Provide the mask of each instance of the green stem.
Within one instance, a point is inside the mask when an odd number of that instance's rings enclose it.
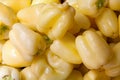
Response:
[[[96,5],[98,9],[100,9],[104,6],[105,0],[97,0]]]
[[[0,32],[1,36],[6,30],[9,30],[8,26],[4,25],[1,25],[0,28]]]
[[[6,75],[1,79],[4,80],[14,80],[11,75]]]

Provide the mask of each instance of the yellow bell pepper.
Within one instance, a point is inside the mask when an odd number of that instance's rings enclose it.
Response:
[[[3,44],[2,53],[2,63],[5,64],[15,67],[25,67],[30,65],[34,57],[37,53],[37,52],[42,51],[44,51],[46,47],[46,45],[45,41],[41,35],[31,30],[24,25],[19,23],[17,23],[13,25],[12,29],[9,34],[9,39],[5,44],[4,46]]]
[[[9,31],[11,28],[13,24],[17,22],[17,18],[15,14],[12,10],[12,9],[5,5],[1,3],[0,4],[0,40],[7,39],[8,39],[8,35]]]
[[[48,49],[46,53],[45,54],[47,55],[41,55],[36,57],[30,67],[27,67],[21,71],[21,79],[24,80],[28,80],[32,79],[37,80],[64,80],[69,76],[72,71],[73,67],[73,65],[67,62],[66,62],[57,56],[49,50]],[[29,77],[28,75],[29,73]]]
[[[11,42],[20,53],[24,58],[25,59],[29,61],[31,61],[36,53],[37,53],[39,49],[40,50],[44,51],[46,47],[46,45],[45,41],[41,35],[35,32],[28,28],[24,25],[20,23],[17,23],[13,25],[12,29],[9,33],[9,38]]]
[[[73,64],[78,64],[82,63],[81,57],[80,57],[75,45],[75,37],[70,33],[68,33],[61,39],[54,40],[50,47],[51,51],[53,52],[61,58],[66,61]]]
[[[26,57],[22,57],[25,55],[21,55],[21,54],[13,45],[10,41],[9,39],[7,42],[5,42],[4,46],[3,44],[2,53],[2,64],[4,64],[14,67],[25,67],[30,65],[31,63],[31,61],[28,61],[24,59]]]
[[[13,9],[16,14],[19,10],[20,10],[31,5],[31,1],[33,0],[0,0],[0,2]]]
[[[8,66],[6,66],[0,65],[0,80],[20,80],[20,75],[19,71],[15,68]]]
[[[114,11],[108,8],[107,8],[102,12],[104,13],[102,13],[97,17],[96,18],[96,23],[100,31],[106,36],[111,38],[115,38],[118,37],[119,32],[118,31],[118,23],[117,16]]]
[[[93,30],[86,30],[82,35],[78,35],[76,38],[76,41],[75,42],[77,50],[78,50],[79,54],[81,57],[83,64],[89,69],[97,69],[101,67],[107,63],[112,57],[113,54],[109,46],[105,40]]]
[[[41,3],[41,4],[34,5],[30,7],[20,10],[17,15],[19,19],[21,22],[22,23],[30,25],[36,27],[38,31],[47,35],[48,35],[49,38],[53,40],[58,39],[63,37],[70,27],[71,28],[73,25],[75,12],[73,7],[69,6],[67,3],[61,4],[54,3],[44,4]]]
[[[119,42],[113,46],[112,49],[114,53],[113,58],[105,65],[102,67],[104,68],[107,75],[113,77],[119,76],[120,74],[120,62],[119,64],[120,60],[120,42]]]
[[[104,73],[104,71],[91,70],[89,72],[85,74],[83,80],[111,80],[111,78]]]

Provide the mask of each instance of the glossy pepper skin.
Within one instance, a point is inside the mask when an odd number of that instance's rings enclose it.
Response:
[[[89,69],[98,69],[104,65],[111,59],[113,54],[109,46],[103,38],[104,37],[102,37],[97,33],[93,30],[86,30],[82,35],[78,35],[76,38],[75,45],[76,43],[76,47],[79,53],[79,54],[81,57],[83,64]]]
[[[31,79],[38,80],[65,80],[69,75],[72,71],[73,69],[73,65],[65,61],[58,57],[59,56],[54,55],[54,53],[49,50],[48,49],[46,53],[45,53],[46,55],[37,56],[34,60],[30,67],[27,67],[21,71],[21,76],[22,80],[27,80]],[[29,77],[28,75],[29,73]],[[67,67],[64,67],[65,66]]]
[[[80,57],[75,45],[75,36],[70,33],[66,33],[66,35],[61,39],[54,40],[50,47],[51,51],[58,56],[64,60],[70,63],[75,64],[81,64],[82,62],[81,57]]]
[[[3,46],[2,51],[2,63],[8,65],[12,66],[13,67],[25,67],[30,65],[34,58],[36,54],[40,51],[44,51],[46,47],[46,43],[44,37],[43,39],[42,35],[35,32],[24,25],[20,23],[17,23],[13,25],[12,29],[9,33],[9,40],[7,40]]]
[[[2,64],[5,64],[13,67],[17,67],[17,68],[29,66],[31,63],[31,61],[27,61],[26,58],[25,60],[23,56],[25,55],[21,55],[21,54],[10,41],[9,39],[8,41],[6,41],[2,49]]]
[[[68,3],[59,4],[55,3],[43,4],[42,3],[40,4],[34,5],[27,8],[25,8],[21,10],[17,13],[17,16],[21,23],[23,23],[27,25],[32,26],[32,29],[39,31],[40,33],[44,33],[45,34],[52,40],[58,39],[63,37],[68,30],[69,29],[73,26],[75,12],[74,8],[67,4]],[[31,19],[32,17],[32,21]]]
[[[119,27],[118,24],[118,20],[117,16],[114,11],[108,8],[106,8],[95,20],[98,27],[101,32],[107,37],[113,38],[117,38],[119,34],[119,29],[118,31]]]

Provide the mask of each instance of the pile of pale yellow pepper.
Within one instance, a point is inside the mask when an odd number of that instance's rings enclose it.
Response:
[[[60,0],[4,0],[0,0],[0,80],[120,80],[120,0]]]

